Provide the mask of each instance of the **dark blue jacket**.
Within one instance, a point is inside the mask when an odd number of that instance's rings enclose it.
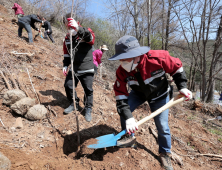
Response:
[[[35,27],[34,23],[36,22],[40,22],[41,24],[42,20],[38,19],[37,15],[33,14],[32,15],[28,15],[21,18],[20,17],[18,21],[21,22],[28,24],[34,29],[38,31],[39,30]]]
[[[51,33],[52,31],[51,27],[50,22],[46,21],[45,20],[44,25],[41,26],[46,29],[45,30],[45,31],[49,30]]]

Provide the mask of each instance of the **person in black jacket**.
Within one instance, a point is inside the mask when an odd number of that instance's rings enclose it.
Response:
[[[85,93],[84,97],[85,109],[85,117],[86,121],[90,122],[92,118],[91,114],[93,103],[93,88],[92,88],[94,73],[94,67],[92,51],[95,37],[93,32],[90,28],[86,28],[81,26],[72,18],[70,13],[64,17],[63,21],[67,28],[69,32],[66,36],[63,45],[64,56],[63,65],[63,75],[67,76],[64,85],[67,97],[70,102],[70,106],[64,110],[64,114],[70,113],[74,111],[73,94],[73,90],[72,71],[74,71],[75,80],[75,88],[80,80]],[[71,63],[70,54],[70,33],[72,36],[72,46],[74,61],[74,63]],[[79,110],[79,99],[75,92],[75,102],[77,110]],[[67,73],[67,69],[70,64],[74,64],[73,65],[74,70],[70,69]]]
[[[28,33],[29,43],[33,43],[33,40],[31,27],[37,31],[41,32],[40,31],[40,29],[36,28],[34,24],[36,23],[34,22],[38,22],[43,24],[43,21],[42,21],[40,16],[33,14],[32,15],[28,15],[18,19],[18,27],[19,25],[18,32],[18,36],[21,37],[22,35],[22,29],[25,28]]]
[[[48,36],[49,37],[53,44],[54,43],[55,43],[53,38],[52,35],[52,31],[51,26],[49,21],[47,21],[43,16],[42,20],[44,21],[44,25],[41,26],[44,28],[45,28],[44,36],[45,37],[43,38],[48,40]]]

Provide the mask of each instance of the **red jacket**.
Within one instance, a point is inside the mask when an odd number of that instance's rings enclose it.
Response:
[[[183,70],[182,63],[179,58],[175,58],[170,56],[168,51],[160,50],[150,50],[148,53],[141,56],[140,61],[136,69],[130,72],[125,71],[121,66],[117,69],[116,74],[117,79],[114,85],[114,89],[117,102],[117,110],[120,115],[127,119],[133,116],[128,106],[128,98],[129,94],[127,88],[127,83],[131,88],[131,89],[143,95],[141,96],[149,102],[158,100],[163,98],[167,96],[170,89],[168,83],[165,73],[169,73],[173,78],[178,89],[186,88],[186,84],[187,80],[185,75],[185,71]]]
[[[15,5],[11,8],[14,9],[15,13],[15,15],[22,14],[24,15],[24,13],[21,6],[16,3],[13,4]]]

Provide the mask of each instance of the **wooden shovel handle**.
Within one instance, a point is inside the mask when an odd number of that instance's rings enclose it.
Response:
[[[140,125],[141,125],[152,118],[156,116],[167,109],[175,105],[176,104],[183,102],[186,98],[184,97],[185,96],[180,94],[178,95],[174,98],[172,99],[166,104],[154,112],[152,113],[148,116],[144,118],[137,122],[138,127]]]

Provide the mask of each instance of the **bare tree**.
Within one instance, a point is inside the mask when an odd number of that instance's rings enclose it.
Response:
[[[221,57],[218,53],[219,46],[217,45],[213,46],[209,44],[213,41],[210,41],[210,37],[214,31],[215,25],[221,25],[217,22],[220,18],[218,7],[219,7],[219,0],[208,0],[200,1],[202,0],[195,1],[189,0],[191,1],[180,1],[180,7],[173,7],[176,14],[180,23],[181,29],[183,35],[186,40],[189,51],[190,56],[188,54],[187,57],[191,56],[190,69],[189,88],[193,87],[195,75],[198,71],[200,74],[200,84],[201,96],[202,100],[208,102],[212,101],[213,91],[214,93],[214,87],[215,77],[218,73],[221,68],[219,70],[215,70],[217,63],[218,59]],[[214,44],[218,44],[221,37],[216,39],[216,43]],[[219,33],[216,35],[220,35]]]

